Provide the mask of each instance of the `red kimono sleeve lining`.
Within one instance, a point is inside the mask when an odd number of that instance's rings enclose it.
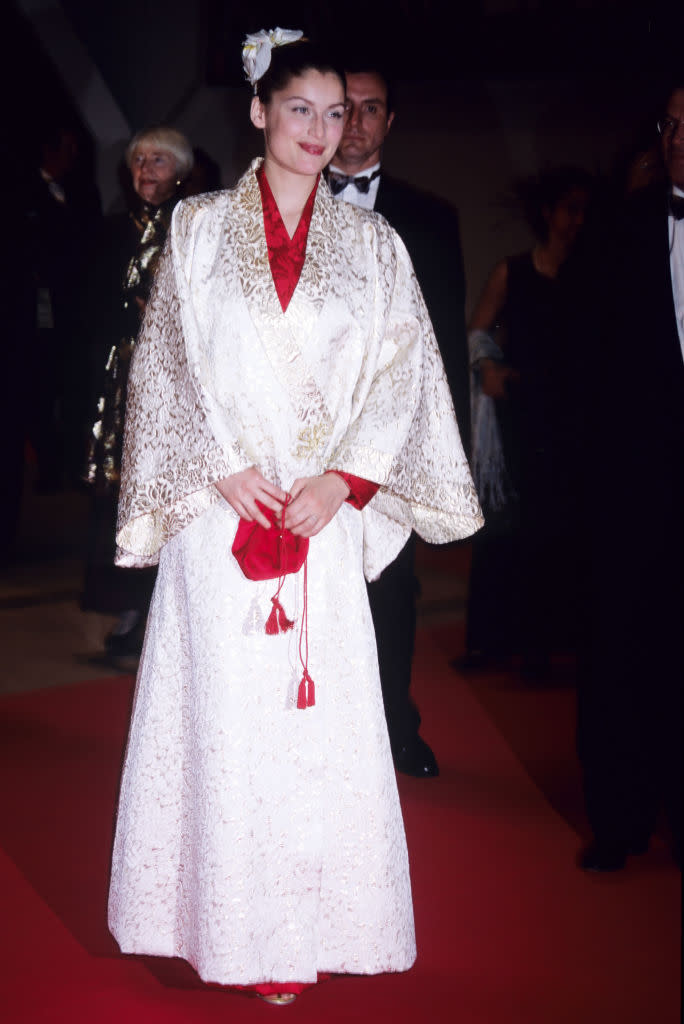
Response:
[[[335,473],[342,478],[351,491],[346,500],[349,503],[355,508],[359,510],[363,509],[377,492],[379,488],[379,484],[354,475],[337,470],[326,471]]]

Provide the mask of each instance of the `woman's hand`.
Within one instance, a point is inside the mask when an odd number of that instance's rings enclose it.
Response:
[[[343,479],[333,471],[319,476],[300,478],[293,483],[291,490],[292,501],[287,505],[284,514],[284,524],[294,535],[306,537],[315,536],[330,522],[350,493],[350,489]]]
[[[254,466],[249,469],[236,473],[216,482],[215,486],[240,517],[247,521],[255,521],[267,529],[272,525],[256,504],[256,501],[275,512],[279,521],[282,507],[288,496],[282,489],[266,480]]]

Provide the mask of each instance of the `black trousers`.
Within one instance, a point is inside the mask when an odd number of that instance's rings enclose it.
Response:
[[[586,810],[597,841],[624,844],[649,838],[660,810],[666,811],[677,856],[681,849],[682,721],[682,689],[684,685],[684,566],[682,536],[684,522],[656,520],[650,531],[605,530],[593,537],[591,571],[586,598],[587,615],[578,677],[578,750],[582,765]]]
[[[419,731],[420,715],[410,696],[411,672],[415,641],[417,582],[414,570],[416,535],[412,534],[407,543],[398,556],[383,572],[379,579],[366,585],[375,630],[383,698],[391,746],[394,753],[415,739]]]

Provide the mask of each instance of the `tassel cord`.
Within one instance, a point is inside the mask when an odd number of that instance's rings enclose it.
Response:
[[[315,684],[308,671],[308,660],[309,656],[308,641],[308,555],[303,562],[303,602],[298,649],[298,656],[303,669],[302,677],[298,687],[297,702],[297,709],[304,709],[315,705]],[[294,621],[288,618],[280,601],[280,594],[285,581],[285,573],[278,576],[278,585],[275,593],[271,598],[272,607],[265,625],[265,634],[274,635],[288,631],[294,627]],[[283,506],[283,512],[292,498],[288,495]],[[280,538],[282,541],[282,528]]]
[[[304,709],[315,705],[315,687],[314,682],[309,673],[308,668],[309,651],[308,646],[308,557],[304,564],[303,595],[303,605],[299,644],[299,658],[303,668],[303,674],[299,688],[297,705],[299,709]]]

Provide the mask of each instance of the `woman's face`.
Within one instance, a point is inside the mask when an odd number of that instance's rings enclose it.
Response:
[[[554,237],[562,240],[565,245],[570,246],[574,243],[580,230],[583,226],[589,201],[589,193],[581,187],[574,187],[554,205],[551,209],[546,211],[545,216],[548,225],[549,237]]]
[[[131,162],[131,171],[134,190],[143,200],[157,206],[172,196],[175,191],[177,178],[175,157],[171,152],[151,142],[141,142],[134,150]]]
[[[256,97],[252,100],[251,116],[253,123],[264,131],[267,166],[271,164],[291,173],[306,176],[315,176],[329,163],[338,146],[343,131],[345,98],[342,83],[333,72],[323,73],[314,70],[292,78],[286,88],[272,94],[269,103],[265,105]]]

